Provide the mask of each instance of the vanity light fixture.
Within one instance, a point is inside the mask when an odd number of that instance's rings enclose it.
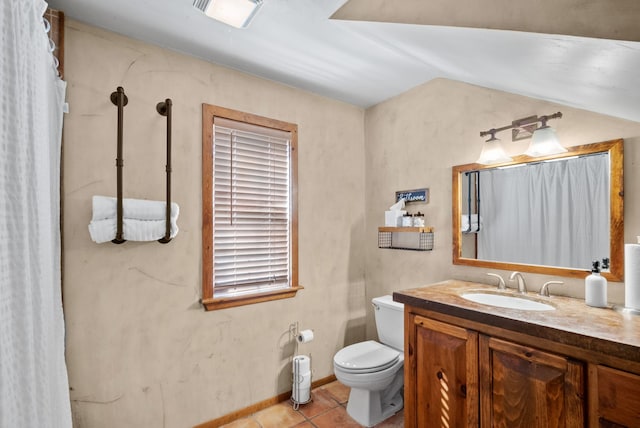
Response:
[[[507,155],[502,145],[501,140],[495,137],[496,130],[494,129],[487,131],[487,133],[490,137],[483,145],[480,157],[477,161],[477,163],[486,165],[509,162],[513,159]]]
[[[246,28],[257,13],[263,3],[263,0],[194,0],[193,6],[202,11],[208,16],[212,18],[237,28]]]
[[[512,141],[516,141],[528,138],[533,139],[524,154],[533,157],[543,156],[561,153],[568,151],[559,142],[553,129],[546,124],[548,120],[562,117],[562,113],[558,112],[550,115],[538,116],[531,116],[526,118],[515,120],[509,125],[480,132],[481,138],[490,134],[490,138],[484,143],[480,157],[476,162],[480,164],[488,165],[508,162],[512,160],[505,152],[499,139],[495,138],[496,133],[506,130],[512,129]],[[538,122],[542,125],[538,128]]]
[[[560,144],[558,140],[554,129],[548,126],[546,123],[549,119],[562,117],[562,114],[560,112],[549,116],[541,116],[539,119],[542,125],[533,132],[532,139],[528,148],[525,152],[526,155],[533,157],[543,156],[567,152],[567,149]]]

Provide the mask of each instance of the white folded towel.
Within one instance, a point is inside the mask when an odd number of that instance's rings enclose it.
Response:
[[[154,241],[164,237],[166,230],[165,222],[166,210],[166,202],[132,199],[123,199],[123,239],[133,241]],[[117,199],[111,197],[93,196],[93,215],[89,226],[89,230],[92,240],[98,243],[108,242],[115,238],[117,229]],[[175,203],[171,203],[170,237],[174,238],[178,232],[177,220],[179,213],[179,206]]]
[[[482,218],[475,214],[470,215],[463,214],[461,217],[461,231],[464,233],[477,233],[482,225]],[[471,222],[468,222],[470,218]]]

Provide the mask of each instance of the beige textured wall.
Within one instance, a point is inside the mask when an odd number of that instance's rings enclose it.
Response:
[[[316,341],[301,347],[300,352],[311,353],[315,380],[332,374],[332,355],[345,344],[364,339],[364,254],[361,250],[364,237],[364,113],[362,109],[211,64],[69,20],[66,29],[65,70],[70,108],[64,126],[64,300],[67,331],[67,355],[75,428],[151,427],[185,427],[204,422],[290,390],[290,360],[293,350],[287,331],[291,322],[315,330]],[[299,124],[299,281],[305,287],[296,298],[205,313],[198,304],[201,286],[201,103],[210,103]],[[167,98],[173,99],[173,200],[180,205],[179,236],[167,245],[155,243],[94,244],[86,230],[91,216],[91,195],[116,195],[116,108],[108,98],[118,85],[123,86],[129,99],[124,118],[124,197],[164,200],[165,119],[155,112],[156,103]]]
[[[630,243],[640,232],[640,124],[515,95],[446,80],[433,81],[364,111],[358,108],[224,68],[71,21],[67,23],[65,69],[71,112],[65,118],[64,147],[65,312],[67,324],[67,354],[75,427],[185,427],[229,413],[289,389],[291,345],[287,332],[292,321],[315,330],[316,340],[300,350],[312,354],[315,379],[331,375],[333,353],[347,343],[376,335],[367,301],[375,296],[451,278],[485,281],[485,270],[451,264],[451,166],[475,161],[482,143],[478,131],[507,124],[515,118],[562,111],[565,118],[552,122],[565,146],[625,137],[625,238]],[[200,104],[211,103],[299,124],[300,281],[306,288],[293,299],[206,313],[199,307],[201,258]],[[181,206],[180,235],[168,246],[155,243],[93,244],[86,229],[91,216],[91,195],[115,195],[115,109],[108,96],[120,84],[130,99],[125,111],[125,197],[164,199],[164,119],[155,113],[155,104],[168,97],[174,101],[173,199]],[[378,250],[376,232],[396,190],[430,187],[430,204],[418,206],[436,231],[433,252]],[[583,297],[583,281],[565,279],[564,294]],[[610,300],[622,301],[622,284],[610,284]],[[533,289],[549,277],[526,274]]]
[[[530,98],[443,79],[436,79],[368,109],[365,118],[366,164],[366,282],[367,298],[401,289],[412,288],[451,278],[489,282],[485,274],[489,269],[452,265],[451,185],[451,166],[474,162],[479,155],[483,140],[479,136],[480,131],[509,124],[512,120],[536,114],[541,115],[562,111],[564,117],[550,122],[564,145],[571,146],[625,137],[625,242],[635,242],[635,236],[640,234],[640,124]],[[431,203],[415,207],[426,212],[426,223],[435,227],[435,249],[431,252],[394,251],[377,249],[375,228],[384,223],[384,210],[393,203],[394,191],[430,187]],[[553,289],[559,294],[584,298],[584,281],[558,278],[566,282],[563,290]],[[622,282],[609,285],[609,301],[624,301]],[[537,289],[550,278],[542,275],[524,274],[531,289]],[[528,142],[504,144],[514,153],[525,151]],[[376,330],[370,315],[367,323],[369,335]],[[510,137],[507,133],[498,135],[505,141]],[[500,272],[506,277],[510,272]]]

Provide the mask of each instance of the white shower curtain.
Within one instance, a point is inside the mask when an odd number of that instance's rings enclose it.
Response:
[[[515,168],[481,171],[480,188],[481,214],[483,220],[481,230],[478,236],[478,259],[497,260],[507,262],[590,269],[592,260],[609,259],[609,224],[610,212],[609,189],[609,158],[607,153],[565,160],[532,164]]]
[[[64,328],[61,295],[59,208],[60,145],[65,83],[58,78],[42,18],[47,5],[43,0],[0,0],[0,32],[2,47],[0,58],[0,92],[1,98],[0,131],[0,413],[0,428],[68,428],[72,426],[69,398],[69,390],[64,351]]]

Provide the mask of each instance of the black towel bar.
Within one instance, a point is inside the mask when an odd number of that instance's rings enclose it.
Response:
[[[123,197],[122,193],[123,183],[123,168],[124,164],[123,157],[123,109],[128,103],[128,99],[122,87],[117,87],[117,90],[111,94],[110,99],[112,103],[118,107],[117,120],[117,155],[116,159],[117,177],[117,218],[116,235],[112,242],[116,244],[121,244],[127,241],[123,237]],[[172,103],[171,99],[167,99],[157,104],[156,109],[159,114],[167,117],[166,158],[166,188],[165,235],[157,241],[163,244],[171,241],[171,135],[172,131],[171,126],[171,116]]]
[[[123,237],[123,216],[122,177],[124,161],[123,160],[123,109],[128,103],[128,99],[122,87],[117,87],[117,90],[110,95],[110,101],[118,107],[117,116],[117,155],[116,159],[117,177],[117,226],[116,237],[111,241],[116,244],[121,244],[127,241]]]
[[[172,131],[171,126],[172,99],[166,99],[165,101],[157,104],[156,109],[159,114],[167,117],[166,156],[166,207],[165,236],[157,241],[164,244],[171,241],[170,232],[171,234],[171,152],[171,135]]]
[[[480,171],[469,171],[464,173],[467,178],[468,182],[467,201],[467,210],[468,224],[467,229],[462,231],[463,233],[480,232],[481,225],[480,218]],[[476,228],[474,231],[472,220],[472,176],[475,176],[476,179],[474,187],[474,201],[476,206],[477,224]]]

